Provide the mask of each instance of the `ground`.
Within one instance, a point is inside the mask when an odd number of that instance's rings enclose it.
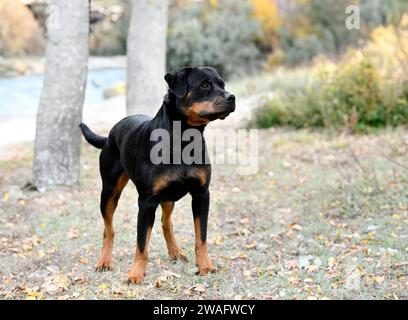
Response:
[[[59,299],[231,299],[408,299],[408,133],[406,129],[382,130],[365,136],[352,136],[326,132],[268,129],[259,132],[259,169],[256,175],[242,176],[236,174],[233,167],[215,167],[211,187],[211,207],[209,223],[209,253],[219,272],[205,276],[195,275],[193,221],[188,196],[176,204],[174,223],[177,240],[188,256],[189,262],[172,262],[168,257],[160,225],[160,211],[157,212],[146,278],[142,285],[127,285],[124,281],[134,257],[136,235],[137,195],[133,185],[126,187],[115,216],[116,236],[113,271],[100,273],[94,271],[102,241],[103,226],[99,211],[100,180],[98,174],[98,151],[84,143],[82,148],[81,185],[77,190],[55,190],[42,193],[22,191],[17,187],[25,184],[31,178],[32,145],[28,143],[10,149],[15,156],[0,161],[0,299]]]

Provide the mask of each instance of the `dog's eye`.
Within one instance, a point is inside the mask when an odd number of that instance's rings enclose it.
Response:
[[[201,89],[210,89],[211,80],[207,80],[203,82],[200,86]]]

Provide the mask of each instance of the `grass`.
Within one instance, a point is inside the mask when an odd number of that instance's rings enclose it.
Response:
[[[17,196],[11,186],[21,186],[30,179],[31,145],[18,148],[18,158],[0,162],[0,190],[2,197],[0,209],[0,298],[5,299],[194,299],[244,298],[255,299],[408,299],[408,174],[406,168],[408,161],[408,132],[402,129],[386,130],[363,136],[333,135],[327,132],[296,131],[269,129],[260,131],[259,170],[255,176],[237,176],[232,167],[215,167],[211,189],[212,199],[209,226],[209,253],[220,272],[203,277],[195,276],[193,228],[189,197],[176,204],[174,223],[177,240],[188,256],[189,263],[171,262],[168,258],[160,226],[160,213],[156,218],[146,279],[142,285],[126,285],[124,279],[133,259],[136,235],[137,195],[132,185],[126,188],[115,216],[116,238],[114,253],[114,271],[105,273],[94,273],[93,268],[100,250],[103,226],[98,209],[100,186],[97,164],[98,152],[87,145],[83,145],[81,185],[79,190],[55,190],[40,194],[25,192]]]

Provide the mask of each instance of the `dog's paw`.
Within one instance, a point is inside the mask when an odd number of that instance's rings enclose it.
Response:
[[[187,257],[180,248],[177,248],[177,249],[169,251],[168,253],[170,258],[173,260],[180,260],[186,262],[188,261],[188,259]]]
[[[215,267],[212,266],[211,261],[209,264],[203,265],[198,265],[198,271],[195,273],[198,275],[205,275],[210,273],[214,273],[218,271]]]
[[[112,261],[108,259],[101,259],[96,263],[95,267],[95,271],[98,272],[110,271],[113,270],[112,263]]]
[[[144,278],[144,272],[140,273],[141,272],[134,272],[130,271],[127,276],[126,282],[128,283],[126,284],[140,284],[143,282]]]

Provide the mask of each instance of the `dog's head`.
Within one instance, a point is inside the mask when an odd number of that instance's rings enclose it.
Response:
[[[177,71],[166,74],[165,79],[168,84],[170,92],[176,96],[177,100],[176,107],[178,112],[185,116],[187,124],[194,126],[200,126],[208,124],[211,121],[218,119],[225,119],[229,114],[235,110],[235,96],[224,89],[225,84],[223,80],[215,69],[208,67],[183,68]]]

